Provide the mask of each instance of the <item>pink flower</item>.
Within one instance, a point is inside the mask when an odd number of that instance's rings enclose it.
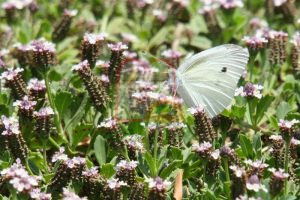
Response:
[[[121,188],[122,186],[126,186],[127,184],[123,181],[119,181],[119,179],[111,178],[112,179],[108,179],[107,182],[109,188],[114,190],[117,189]]]
[[[14,80],[20,73],[21,72],[25,71],[24,70],[20,68],[12,69],[14,68],[10,68],[8,69],[1,74],[0,79],[6,80],[11,81],[9,80]]]
[[[105,40],[105,39],[107,35],[103,33],[98,34],[86,33],[85,34],[83,38],[84,41],[89,43],[90,44],[96,44],[96,42]]]
[[[248,82],[244,87],[237,88],[235,92],[235,96],[251,97],[255,97],[259,99],[263,98],[262,97],[261,91],[263,88],[263,86],[254,84]]]
[[[171,184],[171,182],[169,181],[163,180],[162,178],[158,177],[154,178],[156,179],[151,178],[147,180],[150,189],[154,189],[158,191],[160,191],[167,190],[167,189]]]

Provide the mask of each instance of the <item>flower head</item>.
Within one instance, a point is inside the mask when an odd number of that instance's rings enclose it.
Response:
[[[107,182],[108,187],[113,190],[116,190],[122,187],[122,186],[126,186],[127,184],[123,181],[119,181],[119,179],[111,178],[112,179],[108,179]]]
[[[278,7],[281,6],[289,0],[273,0],[274,6]]]
[[[272,176],[277,179],[281,179],[283,180],[289,177],[289,174],[284,172],[284,170],[282,169],[277,170],[274,168],[270,168],[269,171],[272,172]]]
[[[140,91],[153,91],[158,88],[157,87],[157,86],[151,82],[142,81],[140,80],[141,81],[136,81],[136,83]]]
[[[247,47],[252,50],[256,50],[264,48],[265,46],[268,42],[268,40],[262,36],[260,35],[256,35],[252,36],[244,36],[242,40],[243,41],[244,41]]]
[[[65,153],[65,149],[64,147],[60,147],[59,151],[54,154],[51,161],[54,162],[58,161],[62,160],[60,161],[64,161],[68,160],[68,157]]]
[[[82,175],[89,177],[98,177],[99,175],[99,173],[98,168],[100,167],[95,166],[97,167],[93,167],[89,169],[87,169],[81,173],[84,174]]]
[[[113,119],[109,118],[107,119],[106,119],[98,125],[98,128],[115,129],[117,126],[117,121]]]
[[[157,177],[155,179],[151,178],[147,180],[150,189],[154,189],[158,191],[163,191],[167,190],[167,189],[171,184],[171,182],[166,180],[161,179],[163,178]]]
[[[172,122],[170,125],[166,126],[166,129],[175,131],[176,130],[182,129],[186,127],[187,126],[183,123],[179,122]]]
[[[295,124],[299,123],[299,120],[294,119],[290,121],[288,120],[280,119],[279,123],[278,124],[279,128],[282,129],[291,129]]]
[[[42,191],[38,188],[33,189],[30,193],[30,197],[33,199],[38,200],[51,200],[52,198],[51,199],[51,194],[43,192],[40,192]]]
[[[40,117],[42,118],[44,117],[48,117],[54,115],[54,112],[52,108],[50,107],[45,107],[41,108],[38,112],[34,112],[34,116],[36,117]]]
[[[98,34],[86,33],[85,34],[83,38],[83,42],[84,41],[90,44],[95,44],[100,41],[104,41],[107,35],[103,33]]]
[[[162,56],[166,57],[167,58],[173,59],[177,59],[181,57],[183,55],[178,51],[170,49],[169,49],[167,50],[166,50],[162,52]]]
[[[208,142],[204,142],[200,144],[196,143],[192,144],[192,150],[196,152],[202,156],[204,156],[208,154],[210,151],[211,153],[212,148],[212,144]]]
[[[192,108],[194,107],[188,109],[189,112],[193,115],[204,114],[205,112],[204,107],[200,105],[201,106],[196,107]]]
[[[263,86],[254,84],[248,82],[244,87],[239,87],[241,88],[236,89],[235,94],[235,96],[240,96],[238,95],[245,97],[255,97],[259,99],[263,98],[262,97],[261,91],[263,88]]]
[[[229,167],[232,171],[235,177],[241,178],[242,177],[246,175],[246,170],[243,168],[236,165],[233,165]]]
[[[123,169],[128,170],[134,170],[137,166],[138,162],[136,161],[130,161],[122,160],[117,164],[115,169],[118,171],[121,170],[125,170]]]
[[[260,190],[266,191],[266,190],[265,186],[261,184],[258,176],[256,175],[251,175],[248,179],[246,184],[246,188],[249,190],[251,190],[257,192]]]
[[[131,149],[139,151],[143,151],[144,149],[144,147],[142,141],[142,136],[137,134],[133,134],[135,135],[126,136],[123,140],[125,145],[126,145]]]
[[[15,163],[12,166],[1,171],[1,175],[7,180],[8,180],[11,185],[19,192],[27,192],[29,193],[37,186],[40,179],[39,177],[30,176],[23,166],[22,167],[21,162],[18,158]]]
[[[35,91],[39,92],[47,90],[46,89],[45,80],[39,80],[35,78],[33,78],[29,80],[27,88],[29,90]]]
[[[63,188],[63,200],[87,200],[87,198],[85,197],[82,198],[77,195],[73,192],[72,192],[65,188]]]
[[[31,50],[35,52],[50,52],[54,53],[56,52],[55,47],[56,46],[52,43],[48,41],[47,41],[43,38],[40,39],[31,41],[27,46],[27,50]]]
[[[167,15],[163,10],[159,9],[154,9],[152,12],[153,16],[159,21],[162,22],[166,21],[167,17]]]
[[[222,8],[227,9],[231,9],[239,7],[243,7],[244,5],[243,1],[241,0],[219,0],[219,2]]]
[[[7,118],[6,116],[2,115],[1,117],[1,121],[4,127],[4,132],[3,130],[2,135],[16,135],[20,134],[19,126],[19,122],[18,121],[15,117],[11,117]]]
[[[88,60],[85,60],[81,62],[80,63],[75,65],[72,67],[72,71],[80,71],[78,72],[82,71],[86,71],[85,70],[90,68],[90,66]]]
[[[22,101],[18,100],[12,104],[15,106],[17,106],[20,108],[18,109],[27,110],[33,110],[37,102],[35,101],[31,101],[28,96],[24,96],[22,100],[20,100]]]
[[[119,43],[111,44],[113,43],[108,44],[108,48],[112,50],[113,51],[123,51],[127,49],[129,49],[127,48],[129,47],[121,42],[117,42]]]
[[[6,80],[8,81],[15,80],[13,79],[17,78],[18,75],[20,75],[20,73],[24,71],[24,70],[20,68],[12,69],[14,68],[9,68],[1,74],[0,79]]]

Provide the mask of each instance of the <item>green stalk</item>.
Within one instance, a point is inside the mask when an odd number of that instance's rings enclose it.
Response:
[[[62,138],[65,143],[67,143],[66,137],[65,137],[62,126],[60,122],[59,115],[56,108],[51,92],[51,89],[47,72],[46,73],[45,71],[44,76],[46,87],[47,94],[49,101],[50,105],[54,112],[54,123],[58,132],[59,136]]]
[[[57,151],[58,150],[60,149],[60,145],[56,143],[56,142],[50,135],[49,139],[48,139],[51,144],[55,147],[56,147]]]
[[[291,139],[286,139],[285,144],[285,148],[284,163],[284,167],[285,173],[288,173],[289,171],[288,167],[289,165],[289,153],[290,143]],[[288,193],[288,186],[287,188],[288,179],[285,179],[284,188],[284,194],[287,195]]]
[[[157,161],[156,163],[157,160],[158,143],[157,145],[158,138],[158,130],[159,132],[158,127],[158,123],[157,126],[155,133],[154,144],[154,154],[155,168],[155,175],[157,175]]]
[[[231,183],[229,171],[228,160],[227,158],[223,158],[222,161],[223,159],[223,165],[226,177],[226,183],[230,184],[229,185],[229,189],[227,191],[227,196],[228,200],[229,200],[233,199],[231,198],[230,185]]]
[[[48,163],[47,162],[46,147],[46,142],[43,142],[43,159],[46,172],[47,173],[49,173]]]

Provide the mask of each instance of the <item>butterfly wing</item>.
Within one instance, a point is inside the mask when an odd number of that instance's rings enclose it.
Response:
[[[213,117],[222,112],[225,108],[229,106],[233,98],[237,83],[247,64],[249,57],[248,51],[239,46],[231,44],[227,44],[225,45],[221,45],[199,53],[189,58],[180,66],[176,72],[176,77],[178,80],[178,86],[177,90],[179,95],[183,98],[185,102],[189,107],[204,106],[209,117]]]

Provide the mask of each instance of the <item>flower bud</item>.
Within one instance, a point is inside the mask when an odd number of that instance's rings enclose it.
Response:
[[[270,51],[269,56],[269,61],[272,65],[276,64],[278,65],[282,65],[286,60],[287,53],[286,49],[288,38],[288,34],[284,32],[280,31],[270,31],[269,34],[269,47]]]
[[[246,191],[246,180],[247,176],[246,172],[244,168],[241,168],[235,165],[231,165],[233,166],[230,166],[231,174],[231,178],[232,182],[231,187],[231,191],[233,199],[235,199],[239,196],[244,194]]]
[[[295,132],[295,128],[294,125],[300,122],[298,121],[300,120],[296,120],[294,119],[290,121],[281,119],[280,120],[278,124],[280,131],[282,136],[285,141],[290,140],[293,136]]]
[[[139,135],[135,134],[135,135],[126,136],[123,140],[124,144],[126,145],[128,154],[130,159],[132,160],[136,160],[137,158],[137,153],[141,152],[145,149],[144,148],[142,141],[142,137]]]
[[[165,200],[167,199],[167,195],[166,193],[168,188],[171,184],[171,182],[164,180],[159,177],[154,178],[156,179],[151,178],[148,180],[149,192],[148,196],[148,200]]]
[[[21,159],[22,163],[25,163],[28,153],[28,148],[24,140],[19,128],[19,124],[17,119],[12,117],[8,118],[4,116],[2,116],[1,119],[4,129],[4,131],[2,133],[8,143],[8,147],[13,157],[16,159],[18,158]]]
[[[48,70],[50,66],[55,64],[56,57],[56,53],[55,46],[53,43],[49,42],[42,38],[40,39],[31,41],[28,45],[27,48],[28,58],[30,66],[44,72],[48,71]]]
[[[52,40],[57,42],[63,40],[67,35],[69,31],[72,20],[77,14],[77,10],[69,10],[65,9],[62,17],[59,22],[55,25],[54,30],[52,34]]]
[[[24,98],[23,97],[27,95],[26,83],[24,81],[21,75],[21,72],[24,70],[20,68],[12,69],[13,68],[9,68],[1,74],[0,79],[6,80],[5,81],[5,86],[11,89],[12,93],[15,98],[20,100]]]
[[[33,78],[29,80],[28,84],[27,89],[29,92],[30,97],[35,100],[44,99],[45,99],[46,89],[45,81],[43,80],[39,81],[38,79],[34,78]]]
[[[121,160],[116,166],[116,176],[119,180],[123,181],[129,185],[134,185],[136,182],[136,174],[135,169],[137,166],[137,161],[129,161],[129,162],[125,160]]]
[[[146,200],[145,191],[145,187],[143,183],[136,183],[131,189],[129,197],[130,200]]]
[[[284,181],[290,176],[286,173],[284,173],[284,171],[282,169],[276,170],[273,168],[269,170],[273,173],[272,174],[271,179],[269,185],[270,189],[270,193],[272,196],[276,196],[277,195],[282,191],[284,185]]]
[[[81,60],[83,61],[87,60],[89,64],[91,67],[92,69],[95,65],[96,61],[99,56],[101,52],[101,48],[105,39],[106,35],[104,34],[97,34],[85,33],[85,34],[81,43]]]
[[[108,44],[108,47],[111,51],[110,62],[109,61],[110,66],[109,69],[109,73],[108,73],[110,81],[112,84],[116,84],[116,81],[120,75],[118,71],[117,71],[120,66],[121,63],[123,58],[123,52],[127,49],[128,49],[127,45],[124,44],[120,42],[113,44]]]
[[[114,147],[118,149],[119,149],[123,146],[122,137],[123,139],[123,134],[121,130],[116,121],[117,120],[110,119],[106,119],[98,125],[98,128],[100,128],[104,130],[109,138],[110,138],[109,143]]]
[[[122,195],[121,191],[122,187],[127,186],[127,184],[123,181],[119,181],[118,179],[112,178],[108,180],[107,181],[104,191],[105,193],[105,200],[120,200],[122,199]]]
[[[43,141],[47,141],[50,135],[54,133],[55,130],[53,124],[53,120],[54,112],[52,108],[50,107],[42,107],[38,112],[34,112],[34,116],[36,121],[35,126],[35,131],[38,137]]]
[[[98,171],[98,167],[93,167],[90,169],[86,169],[86,170],[82,172],[83,178],[83,194],[84,194],[89,198],[87,199],[95,200],[99,199],[100,195],[103,195],[103,181],[104,181],[102,177],[101,178]]]
[[[37,101],[31,101],[28,96],[24,96],[22,100],[17,100],[13,105],[18,107],[18,114],[21,119],[32,119],[33,115],[33,112],[35,108],[36,102]]]
[[[215,137],[216,137],[216,133],[213,128],[211,119],[209,119],[203,107],[199,107],[197,108],[190,108],[189,111],[194,117],[195,119],[195,133],[198,137],[199,142],[204,142],[204,141],[208,142],[212,142]]]
[[[104,107],[105,109],[105,104],[108,100],[108,98],[105,89],[102,84],[100,79],[92,73],[89,62],[85,59],[84,61],[72,67],[72,70],[78,72],[91,98],[94,104],[95,108],[99,111],[103,111]]]
[[[181,146],[183,140],[183,136],[182,131],[183,133],[183,128],[187,126],[186,125],[182,123],[181,123],[174,122],[167,126],[166,125],[166,129],[168,134],[169,145],[172,146]]]

